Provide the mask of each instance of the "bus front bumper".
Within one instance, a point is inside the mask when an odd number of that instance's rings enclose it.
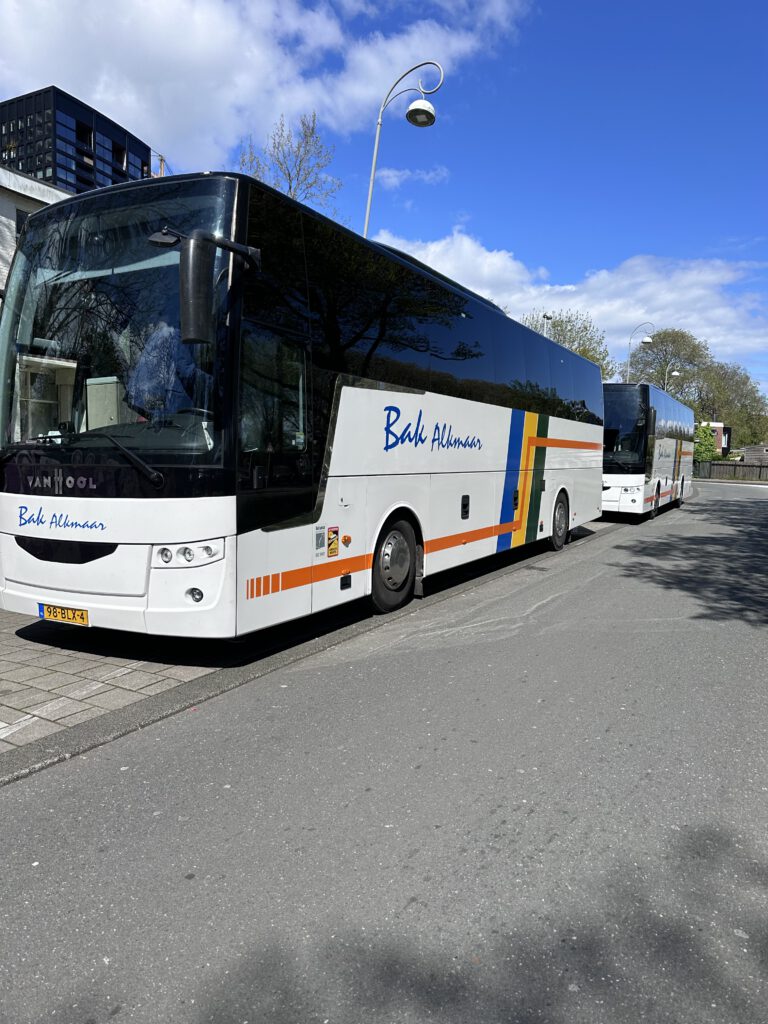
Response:
[[[121,568],[128,553],[135,565],[130,585],[122,575],[122,586],[110,568],[108,557],[88,567],[42,563],[28,555],[20,554],[13,536],[0,536],[2,550],[10,555],[9,559],[1,559],[0,606],[5,610],[46,620],[166,636],[212,638],[229,637],[235,635],[235,558],[226,556],[209,564],[168,568],[150,564],[150,549],[142,545],[118,545],[116,554]],[[74,569],[89,568],[87,590],[70,589],[62,571],[66,569],[71,580]]]
[[[602,499],[602,511],[623,514],[640,514],[644,513],[643,492],[643,487],[634,485],[626,486],[609,486],[603,490]]]

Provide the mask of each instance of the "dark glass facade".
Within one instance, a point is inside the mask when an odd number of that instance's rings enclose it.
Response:
[[[22,172],[68,192],[74,193],[151,176],[151,151],[148,145],[88,105],[55,87],[48,88],[0,102],[0,165]]]

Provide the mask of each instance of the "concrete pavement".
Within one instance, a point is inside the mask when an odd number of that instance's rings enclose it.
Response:
[[[47,623],[8,612],[0,612],[0,754],[163,692],[215,671],[218,665],[202,665],[137,658],[135,653],[145,646],[146,638]],[[168,640],[165,645],[167,655],[181,655],[181,645]],[[158,644],[150,642],[156,652]]]

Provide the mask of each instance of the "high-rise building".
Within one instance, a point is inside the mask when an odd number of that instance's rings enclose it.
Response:
[[[71,193],[77,193],[104,186],[150,176],[151,151],[149,146],[107,117],[57,87],[52,86],[22,96],[0,101],[0,165],[22,172]]]

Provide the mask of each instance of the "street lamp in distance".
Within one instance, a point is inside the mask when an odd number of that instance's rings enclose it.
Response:
[[[681,376],[680,372],[676,370],[670,371],[668,366],[665,372],[664,390],[665,392],[668,390],[668,386],[669,378],[672,378]]]
[[[631,357],[631,347],[634,336],[640,331],[650,327],[652,332],[646,332],[645,336],[641,339],[641,344],[651,345],[653,341],[651,334],[655,329],[653,322],[644,322],[634,328],[630,335],[628,347],[628,354],[626,368],[625,383],[630,383]]]
[[[386,108],[393,100],[407,92],[419,92],[421,97],[410,104],[405,117],[415,127],[430,127],[435,124],[436,116],[435,109],[425,97],[436,92],[443,85],[444,73],[440,64],[435,61],[426,61],[413,66],[396,80],[385,97],[380,109],[377,123],[373,156],[363,232],[363,237],[367,238],[378,151],[383,115]],[[435,67],[439,73],[439,81],[432,89],[425,89],[420,78],[417,87],[407,87],[395,92],[399,84],[409,75],[423,67]]]

